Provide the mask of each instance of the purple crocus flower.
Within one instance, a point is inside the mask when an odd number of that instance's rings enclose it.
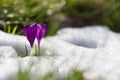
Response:
[[[42,27],[40,24],[33,23],[35,24],[29,25],[25,25],[24,28],[24,32],[27,38],[30,43],[30,44],[32,48],[35,40],[36,38],[38,42],[38,47],[40,47],[40,42],[46,31],[46,25],[45,23]]]
[[[37,26],[37,36],[36,36],[38,43],[38,47],[40,47],[40,42],[46,31],[46,24],[44,24],[41,28],[41,25],[37,24],[38,28]]]

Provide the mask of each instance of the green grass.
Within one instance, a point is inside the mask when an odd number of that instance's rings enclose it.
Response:
[[[6,26],[11,25],[9,26],[13,26],[17,25],[18,26],[19,34],[22,34],[23,36],[23,25],[26,24],[38,23],[42,24],[46,23],[47,25],[47,36],[52,35],[54,35],[58,29],[60,24],[64,19],[60,18],[63,17],[67,17],[73,19],[74,21],[79,19],[84,25],[96,25],[94,24],[101,25],[105,25],[110,27],[113,31],[120,32],[120,0],[0,0],[0,20],[4,22],[5,22]],[[9,30],[8,32],[10,32],[10,27]],[[82,26],[81,24],[80,26]],[[15,33],[14,31],[13,33]]]
[[[18,34],[16,32],[18,28],[18,26],[17,25],[12,28],[9,24],[8,26],[3,26],[4,33],[5,32],[6,32],[10,34],[16,34],[14,33]]]
[[[86,80],[83,76],[83,72],[79,71],[75,69],[71,70],[71,72],[69,72],[69,74],[65,77],[61,77],[55,73],[58,73],[56,72],[55,71],[46,73],[45,75],[40,77],[41,76],[36,76],[34,72],[34,76],[33,74],[32,76],[29,70],[23,71],[20,69],[17,74],[18,75],[11,79],[12,80],[36,80],[34,79],[39,80]],[[33,79],[33,77],[34,77],[34,78]]]
[[[4,21],[6,25],[11,25],[11,26],[15,25],[19,25],[17,26],[21,29],[23,29],[23,25],[26,24],[38,23],[43,24],[45,23],[50,26],[47,27],[51,27],[48,32],[52,35],[53,34],[53,28],[54,28],[56,27],[52,27],[54,23],[52,24],[50,23],[56,14],[57,15],[60,11],[61,9],[64,4],[64,0],[39,0],[41,1],[37,0],[8,0],[10,1],[6,0],[0,0],[0,11],[1,15],[0,16],[0,20]],[[55,28],[54,31],[56,31]],[[57,26],[59,26],[58,24]],[[50,32],[51,30],[52,32]]]
[[[71,73],[71,74],[68,75],[65,80],[85,80],[85,78],[83,76],[83,72],[81,71],[79,71],[75,69],[73,69]]]

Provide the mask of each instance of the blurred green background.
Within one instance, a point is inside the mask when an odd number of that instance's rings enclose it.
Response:
[[[23,34],[23,25],[26,24],[38,23],[42,24],[46,23],[48,27],[47,26],[47,31],[46,36],[53,35],[59,29],[65,27],[83,27],[87,25],[104,25],[110,27],[110,29],[116,32],[120,32],[120,0],[0,0],[0,28],[4,30],[5,31],[9,32],[17,26],[17,29],[16,33],[19,34]],[[4,25],[4,29],[3,27]],[[6,28],[7,27],[9,28]]]

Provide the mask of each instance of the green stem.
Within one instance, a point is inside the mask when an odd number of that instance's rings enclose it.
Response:
[[[28,52],[27,47],[25,44],[26,56],[28,56]]]
[[[34,56],[39,56],[40,54],[40,49],[36,44],[35,47],[35,52]]]

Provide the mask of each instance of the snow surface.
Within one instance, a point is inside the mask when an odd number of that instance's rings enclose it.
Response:
[[[35,63],[31,69],[31,74],[36,75],[43,75],[48,72],[53,70],[57,70],[59,76],[66,76],[71,69],[76,68],[81,71],[84,71],[84,77],[86,77],[86,79],[95,80],[120,80],[120,53],[120,35],[119,33],[115,33],[109,30],[108,28],[100,26],[88,26],[84,28],[66,28],[59,30],[55,36],[49,37],[42,39],[41,44],[41,56],[39,57],[30,56],[24,57],[26,53],[25,46],[27,47],[29,53],[31,51],[30,46],[27,40],[24,36],[14,35],[8,34],[1,31],[0,32],[0,80],[9,80],[11,76],[12,77],[16,75],[20,66],[24,70],[28,68],[32,63],[32,62]]]

